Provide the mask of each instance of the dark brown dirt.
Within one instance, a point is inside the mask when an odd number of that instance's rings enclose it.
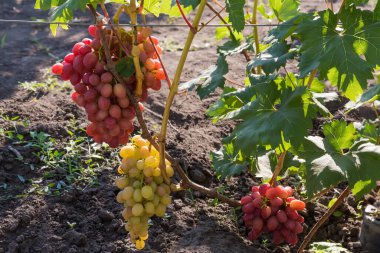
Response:
[[[34,155],[35,149],[28,147],[14,146],[25,159],[25,164],[16,159],[16,153],[9,148],[9,142],[0,136],[0,186],[6,184],[8,189],[0,188],[0,252],[134,252],[134,247],[128,241],[120,213],[122,208],[115,200],[116,189],[113,185],[113,181],[117,174],[115,168],[105,168],[98,175],[98,185],[79,190],[69,190],[58,196],[48,196],[31,194],[15,197],[24,193],[30,186],[30,182],[21,183],[18,174],[27,180],[40,178],[43,173],[39,159]],[[74,42],[86,36],[86,28],[73,27],[69,32],[60,32],[56,38],[52,37],[47,26],[42,26],[15,24],[0,24],[0,36],[6,34],[5,47],[0,49],[0,113],[11,117],[18,116],[30,122],[29,126],[19,128],[22,133],[33,131],[42,131],[50,134],[59,141],[67,141],[68,135],[65,129],[70,119],[75,118],[80,122],[86,122],[85,114],[71,102],[69,91],[54,90],[37,95],[19,88],[18,83],[23,81],[42,80],[42,70],[55,62],[54,55],[61,59]],[[240,220],[240,211],[235,212],[225,204],[214,206],[199,193],[186,191],[174,194],[175,200],[168,210],[168,217],[163,219],[153,218],[145,252],[274,252],[274,247],[264,241],[249,242],[246,238],[245,231]],[[220,140],[231,131],[233,124],[229,123],[214,125],[203,113],[216,98],[216,95],[201,102],[193,92],[176,97],[170,119],[171,125],[168,137],[168,152],[185,163],[191,179],[208,186],[216,186],[218,182],[211,168],[209,156],[210,151],[220,148]],[[317,234],[315,240],[331,240],[342,243],[356,252],[360,250],[355,243],[358,239],[358,230],[360,226],[360,219],[355,218],[358,212],[356,202],[351,196],[349,200],[340,210],[343,214],[339,217],[332,217]],[[183,80],[188,80],[215,62],[216,58],[212,29],[206,29],[197,36],[183,75]],[[161,40],[166,51],[164,57],[170,76],[173,76],[185,35],[185,30],[160,28],[154,31]],[[34,10],[32,0],[16,0],[0,2],[1,18],[29,20],[33,18],[45,18],[47,14]],[[168,90],[165,86],[159,93],[150,94],[145,115],[151,130],[157,133]],[[241,177],[229,179],[225,193],[237,199],[247,192],[254,182],[250,175],[246,174]],[[335,195],[333,191],[327,196],[322,198],[319,203],[308,205],[308,212],[303,213],[310,228],[325,211],[329,200]],[[242,81],[244,77],[245,61],[241,55],[230,59],[230,79]],[[324,2],[306,1],[302,5],[302,9],[313,10],[324,8]],[[1,127],[7,129],[12,128],[12,123],[0,120]],[[290,247],[277,248],[276,252],[290,252]],[[26,164],[36,164],[35,171]],[[295,180],[291,178],[286,183],[291,185]]]

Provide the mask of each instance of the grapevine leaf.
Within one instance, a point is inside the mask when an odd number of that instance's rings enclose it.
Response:
[[[268,41],[283,41],[291,35],[296,30],[298,25],[303,22],[303,20],[310,18],[313,15],[309,14],[302,13],[287,21],[280,24],[280,25],[273,29],[269,31],[269,36],[265,39]]]
[[[377,35],[380,31],[380,23],[374,23],[373,16],[369,12],[356,9],[354,5],[338,14],[335,14],[330,10],[319,12],[317,17],[307,19],[298,25],[297,32],[300,37],[302,44],[300,51],[301,55],[299,66],[301,77],[304,77],[314,69],[318,68],[322,79],[328,77],[332,84],[338,86],[349,99],[354,100],[360,95],[367,84],[367,80],[373,78],[372,73],[373,67],[380,62],[380,39]],[[338,25],[338,20],[342,20],[342,30]],[[362,58],[364,55],[366,60]]]
[[[227,26],[220,26],[222,27],[217,27],[215,30],[215,37],[217,40],[221,40],[223,39],[231,36],[230,31]],[[243,38],[243,34],[240,32],[235,31],[237,30],[232,30],[234,36],[236,41],[241,41]],[[228,15],[225,19],[225,21],[229,23],[229,20]]]
[[[326,137],[312,136],[306,137],[306,140],[298,150],[300,158],[305,160],[306,172],[306,185],[307,193],[309,197],[325,188],[343,181],[348,181],[350,188],[355,190],[356,197],[360,197],[367,192],[371,188],[375,186],[375,182],[380,179],[380,170],[378,166],[380,159],[380,146],[372,143],[365,139],[354,142],[357,137],[352,123],[347,125],[343,120],[324,124],[323,128],[323,132]]]
[[[255,93],[251,85],[250,87],[242,88],[238,90],[229,87],[225,87],[222,95],[218,101],[209,108],[205,113],[212,118],[214,123],[218,122],[220,120],[224,119],[228,117],[228,113],[236,110],[240,108],[247,103],[250,102]]]
[[[133,60],[131,57],[126,57],[128,58],[123,58],[117,62],[116,67],[116,71],[123,77],[129,78],[130,77],[135,73],[135,70]]]
[[[376,181],[380,180],[380,145],[375,145],[372,143],[370,143],[366,140],[361,140],[354,144],[350,151],[352,156],[356,158],[356,163],[354,167],[349,167],[348,176],[348,180],[350,188],[354,188],[356,197],[359,198],[368,192],[376,186]],[[361,182],[361,187],[359,188],[357,184],[359,182]]]
[[[252,41],[248,40],[247,42],[241,43],[240,41],[236,40],[230,40],[218,47],[218,53],[224,55],[224,56],[228,56],[238,54],[242,52],[243,50],[248,49],[252,49]]]
[[[360,125],[359,129],[358,129],[360,137],[367,139],[371,142],[375,144],[380,144],[380,127],[377,126],[368,122],[367,121],[364,125]]]
[[[274,12],[278,20],[283,21],[289,20],[290,19],[299,14],[298,10],[299,6],[299,1],[297,0],[269,0],[269,4],[272,9]]]
[[[277,90],[277,85],[273,82],[262,85],[257,85],[253,86],[256,91],[257,95],[256,99],[230,114],[233,119],[241,119],[245,121],[240,123],[226,140],[233,140],[238,143],[243,153],[247,154],[251,151],[253,146],[260,145],[270,145],[275,148],[284,142],[291,142],[295,144],[302,142],[303,138],[307,131],[312,125],[311,118],[315,115],[316,111],[315,106],[310,103],[311,94],[307,91],[305,87],[298,87],[294,90],[287,88],[282,91]]]
[[[219,151],[215,151],[211,153],[211,157],[212,163],[217,175],[223,178],[229,176],[241,173],[248,165],[248,163],[242,159],[241,155],[235,153],[234,147],[232,143],[228,143],[230,144],[225,144]]]
[[[308,136],[303,144],[302,148],[299,148],[299,156],[305,160],[306,172],[306,188],[308,197],[311,198],[315,192],[316,193],[332,185],[334,185],[346,179],[346,168],[354,166],[355,162],[351,157],[343,155],[334,148],[327,140],[317,136]]]
[[[369,2],[369,0],[346,0],[345,5],[348,6],[352,4],[359,5],[361,5],[365,4]]]
[[[174,0],[161,0],[160,10],[161,14],[166,14],[170,16],[168,17],[179,17],[182,15],[181,14],[176,4],[176,1]],[[190,13],[193,9],[193,5],[195,9],[195,7],[197,2],[200,2],[196,0],[180,0],[180,3],[182,7],[183,12],[186,14]]]
[[[251,72],[252,68],[257,68],[255,67],[261,66],[263,70],[266,74],[273,73],[276,69],[276,71],[281,67],[286,65],[287,60],[294,58],[295,54],[295,50],[289,50],[291,46],[284,42],[276,42],[252,60],[247,66],[247,72]]]
[[[36,0],[34,8],[37,9],[48,10],[54,7],[56,7],[64,3],[67,0]]]
[[[364,104],[370,103],[380,98],[380,85],[375,85],[369,89],[365,92],[359,97],[357,102],[350,101],[345,105],[345,109],[349,110],[356,109],[360,107]]]
[[[184,6],[185,8],[190,6],[194,9],[200,4],[201,0],[179,0],[180,4]],[[175,0],[174,1],[175,3]]]
[[[201,73],[200,76],[194,79],[180,85],[180,90],[192,90],[197,86],[197,92],[200,98],[203,99],[211,93],[215,91],[215,89],[219,87],[223,89],[225,81],[224,75],[228,72],[228,65],[225,56],[221,55],[217,59],[217,64],[210,67],[206,70]]]
[[[157,17],[159,16],[161,12],[161,7],[160,9],[161,3],[163,1],[159,0],[144,0],[144,9],[143,14],[147,14],[150,13],[156,16]]]
[[[352,145],[355,139],[355,132],[356,132],[355,128],[353,124],[346,125],[345,121],[343,120],[338,120],[334,121],[329,124],[324,124],[323,127],[323,132],[327,140],[336,151],[342,153]]]
[[[245,25],[244,12],[244,10],[245,0],[225,0],[226,4],[226,9],[229,14],[229,19],[231,22],[234,29],[239,32],[243,30]]]

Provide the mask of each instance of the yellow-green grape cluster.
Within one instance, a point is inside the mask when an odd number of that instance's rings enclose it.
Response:
[[[159,152],[145,140],[141,136],[137,135],[132,138],[132,142],[121,148],[120,153],[122,161],[118,171],[122,176],[116,179],[116,186],[121,190],[117,196],[117,201],[125,205],[122,214],[123,218],[127,221],[125,228],[129,232],[132,242],[135,243],[137,249],[142,249],[146,246],[144,241],[148,238],[148,219],[154,215],[160,217],[164,217],[167,207],[172,201],[170,194],[170,186],[164,182],[159,165]],[[169,178],[173,176],[174,171],[169,161],[166,160],[166,173]]]

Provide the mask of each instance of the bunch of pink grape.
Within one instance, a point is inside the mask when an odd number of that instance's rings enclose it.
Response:
[[[273,242],[277,245],[286,242],[292,245],[296,245],[298,241],[297,234],[303,232],[303,226],[304,218],[296,212],[305,209],[305,202],[293,198],[293,189],[288,186],[284,187],[279,185],[279,186],[272,187],[268,184],[263,184],[259,186],[253,186],[251,194],[241,198],[242,209],[244,213],[243,220],[246,226],[249,230],[248,238],[253,241],[259,237],[261,233],[272,233]]]
[[[105,59],[104,46],[110,49],[112,60],[116,64],[123,60],[131,60],[132,42],[131,32],[120,30],[119,38],[123,41],[123,45],[119,44],[119,40],[110,30],[100,26],[90,25],[88,30],[93,39],[86,38],[74,45],[71,53],[67,54],[61,63],[57,63],[52,66],[52,73],[60,75],[61,79],[70,81],[76,91],[72,93],[72,100],[79,106],[84,108],[87,114],[88,119],[91,123],[87,127],[87,134],[93,138],[95,142],[100,143],[104,142],[109,144],[113,148],[128,142],[130,134],[134,130],[133,121],[136,115],[136,111],[127,96],[127,90],[134,94],[137,83],[135,73],[134,64],[128,65],[130,76],[123,76],[124,84],[118,82],[113,76],[111,72],[107,71]],[[143,85],[143,91],[140,101],[145,102],[148,96],[147,89],[159,90],[161,87],[161,80],[166,78],[157,54],[161,54],[162,50],[158,44],[158,39],[152,36],[150,27],[139,28],[137,39],[138,39],[139,56],[144,76]],[[99,28],[105,32],[106,36],[107,45],[103,45],[101,41]],[[143,111],[143,106],[139,101],[139,108]]]

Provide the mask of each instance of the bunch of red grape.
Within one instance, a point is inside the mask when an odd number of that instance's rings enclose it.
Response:
[[[133,95],[137,84],[134,65],[128,65],[130,76],[122,75],[124,80],[124,84],[118,82],[106,68],[104,48],[107,47],[110,49],[112,60],[117,65],[120,61],[131,60],[132,42],[132,31],[119,30],[119,37],[123,41],[123,45],[119,44],[117,37],[108,29],[99,26],[91,25],[88,30],[93,39],[86,38],[74,45],[72,49],[72,53],[67,54],[61,63],[57,63],[52,66],[52,73],[60,75],[63,80],[69,80],[74,87],[75,92],[72,95],[72,100],[78,105],[84,108],[87,114],[88,119],[91,123],[87,126],[87,134],[93,137],[94,141],[98,143],[106,142],[112,147],[116,147],[121,144],[127,144],[130,133],[134,131],[133,122],[136,114],[135,110],[127,96],[127,88]],[[161,80],[166,78],[157,54],[161,54],[162,50],[158,44],[158,38],[151,36],[151,29],[147,27],[139,28],[137,37],[139,52],[139,57],[144,78],[143,83],[143,91],[140,101],[142,102],[146,101],[148,94],[147,89],[159,90],[161,87]],[[102,29],[106,35],[107,46],[102,44],[100,37],[100,29]],[[139,101],[139,108],[143,111],[143,106]]]
[[[262,232],[272,233],[273,241],[276,245],[286,242],[293,245],[296,245],[298,241],[297,235],[303,231],[303,226],[304,218],[296,212],[305,209],[305,203],[292,197],[293,193],[293,189],[288,186],[284,187],[279,185],[279,186],[272,187],[268,184],[263,184],[260,186],[253,186],[251,194],[241,198],[242,209],[244,213],[243,220],[246,226],[250,231],[248,235],[249,239],[253,241],[257,239]]]

